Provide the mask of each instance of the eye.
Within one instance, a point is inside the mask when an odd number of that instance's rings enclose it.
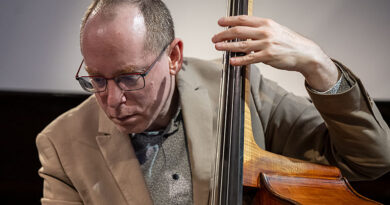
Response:
[[[85,77],[82,77],[78,79],[79,82],[84,89],[91,90],[93,89],[93,87],[92,83],[91,83],[89,78]]]
[[[106,82],[106,80],[104,78],[100,77],[93,77],[92,79],[91,77],[91,82],[95,87],[99,87],[100,88],[105,86]]]
[[[139,75],[119,75],[116,80],[120,87],[121,87],[126,90],[139,89],[140,86],[143,86],[143,81],[141,76]]]
[[[121,83],[128,85],[132,85],[136,84],[137,81],[140,77],[140,75],[120,75],[122,76],[118,76],[118,80],[120,84]]]

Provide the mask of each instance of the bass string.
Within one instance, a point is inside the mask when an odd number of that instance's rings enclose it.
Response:
[[[231,181],[230,177],[231,165],[232,155],[231,151],[233,144],[232,146],[233,129],[234,120],[232,116],[228,119],[229,121],[229,135],[224,137],[228,137],[228,147],[227,152],[228,158],[226,183],[226,187],[230,187],[230,181]],[[230,76],[235,75],[235,70],[236,70],[235,66],[232,66],[230,62],[231,57],[235,57],[235,54],[228,50],[227,55],[228,53],[227,67],[228,85],[232,83],[232,91],[236,90],[236,83],[229,81],[231,81],[236,78]],[[238,2],[235,0],[232,0],[231,6],[232,4],[233,6],[230,11],[230,16],[234,15],[238,15],[237,14],[240,8],[240,0],[237,0]],[[230,102],[229,107],[229,112],[233,114],[234,108],[233,104],[234,100],[234,93],[227,93],[227,100]],[[228,194],[229,189],[225,189],[226,193],[225,192],[225,196],[229,197],[229,192]],[[228,42],[233,42],[238,40],[236,39],[232,40]]]
[[[225,129],[229,123],[229,131],[230,135],[228,137],[225,132],[223,132],[222,139],[222,151],[221,155],[220,160],[222,160],[222,166],[220,166],[220,179],[219,192],[220,200],[223,195],[222,193],[223,189],[221,189],[224,177],[225,172],[223,164],[224,163],[225,155],[228,155],[227,180],[226,184],[229,188],[230,181],[229,174],[230,170],[231,158],[232,137],[232,132],[234,120],[233,118],[227,119],[226,115],[229,113],[233,113],[233,103],[227,104],[228,101],[233,102],[234,96],[233,94],[228,92],[225,89],[225,99],[224,97],[225,110],[224,115],[225,113],[224,122],[223,122]],[[226,80],[226,85],[229,85],[231,80],[229,76],[230,76],[234,69],[230,62],[231,57],[235,57],[237,56],[231,53],[233,52],[227,51],[224,54],[223,59],[225,71],[223,73],[223,79]],[[239,14],[241,4],[241,0],[232,0],[227,2],[227,16],[231,16]],[[239,39],[235,39],[233,40],[229,40],[229,42],[235,42]],[[233,90],[235,90],[235,83],[233,83]],[[228,140],[228,148],[226,151],[226,146]],[[225,193],[225,196],[228,196],[228,193]],[[228,192],[228,189],[225,190]],[[227,153],[224,152],[227,151]],[[221,97],[221,92],[220,95]]]
[[[229,50],[224,52],[223,61],[224,65],[223,78],[225,80],[224,84],[225,84],[225,93],[224,100],[223,104],[225,105],[224,108],[224,120],[223,124],[225,129],[228,123],[227,120],[228,120],[226,116],[228,112],[228,108],[227,103],[230,96],[228,92],[227,91],[227,87],[226,85],[229,85],[229,77],[228,77],[230,73],[230,54]],[[220,172],[219,193],[219,203],[223,202],[222,201],[222,196],[224,196],[225,195],[221,193],[224,191],[222,187],[223,183],[224,175],[225,172],[224,167],[225,152],[226,150],[225,145],[226,147],[226,133],[227,132],[223,131],[222,139],[222,143],[221,148],[222,146],[221,155],[222,155],[220,159],[221,161]],[[231,1],[227,1],[227,5],[226,16],[230,16],[234,5],[234,0],[229,0]]]

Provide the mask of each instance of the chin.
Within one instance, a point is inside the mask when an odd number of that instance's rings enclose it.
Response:
[[[143,126],[139,126],[141,125],[135,126],[126,126],[115,124],[117,129],[121,132],[125,134],[138,133],[145,131],[147,129]]]

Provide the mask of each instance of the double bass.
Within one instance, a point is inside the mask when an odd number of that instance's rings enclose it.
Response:
[[[247,204],[247,200],[243,200],[243,194],[252,195],[249,204],[374,204],[378,203],[362,196],[355,191],[341,174],[338,168],[330,166],[316,164],[282,156],[261,149],[255,142],[252,131],[250,109],[249,111],[250,95],[250,65],[244,66],[230,66],[230,58],[246,54],[227,51],[224,56],[224,66],[222,77],[219,112],[216,161],[214,171],[210,204],[217,205],[221,204],[228,205]],[[252,11],[252,0],[229,0],[228,11],[230,16],[247,15]],[[233,41],[238,41],[246,39],[236,39]]]

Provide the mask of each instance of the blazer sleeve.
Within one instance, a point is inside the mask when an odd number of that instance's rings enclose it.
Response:
[[[344,92],[332,95],[323,95],[308,91],[313,103],[285,91],[274,83],[264,79],[259,88],[259,94],[261,101],[261,107],[258,111],[265,130],[265,145],[267,150],[287,156],[317,163],[334,165],[341,169],[342,174],[350,180],[376,179],[390,170],[390,129],[384,121],[375,104],[369,96],[358,78],[344,66],[338,63],[356,83],[349,89]]]
[[[36,143],[37,147],[40,161],[42,165],[38,172],[44,181],[43,186],[43,197],[40,202],[44,205],[49,205],[53,204],[60,205],[78,205],[83,204],[80,198],[78,193],[67,176],[61,164],[60,159],[54,146],[49,137],[42,133],[37,136]]]

